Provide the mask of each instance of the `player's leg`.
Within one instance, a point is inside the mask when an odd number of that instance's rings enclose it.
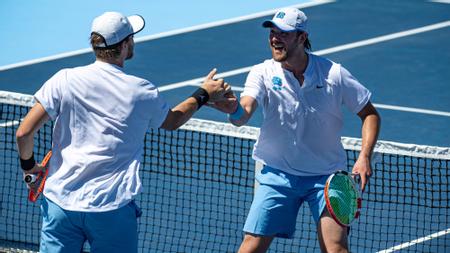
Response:
[[[334,220],[330,215],[327,209],[325,208],[319,222],[317,230],[318,232],[318,236],[319,242],[322,252],[348,252],[348,241],[347,236],[348,228],[342,226],[338,224]]]
[[[46,198],[43,198],[41,208],[43,219],[41,234],[40,249],[40,253],[80,253],[86,239],[81,228],[82,221],[82,217],[80,213],[65,210]]]
[[[96,212],[86,213],[85,220],[85,227],[87,236],[90,244],[91,252],[100,253],[121,253],[125,252],[130,253],[137,252],[138,246],[137,218],[142,214],[140,210],[133,201],[126,205],[116,210],[104,212]]]
[[[347,234],[347,230],[335,222],[331,217],[326,207],[324,192],[325,185],[328,175],[322,176],[308,177],[302,184],[311,186],[308,196],[306,198],[310,207],[310,209],[317,226],[318,239],[322,252],[348,252]]]
[[[272,236],[262,236],[246,233],[244,237],[243,241],[239,249],[238,253],[262,253],[266,252],[269,247],[274,237]]]
[[[269,247],[274,237],[291,238],[295,231],[296,220],[299,208],[302,202],[298,197],[295,190],[291,186],[292,176],[277,170],[265,166],[257,178],[259,185],[256,190],[254,198],[243,229],[245,233],[244,239],[238,252],[265,252]]]

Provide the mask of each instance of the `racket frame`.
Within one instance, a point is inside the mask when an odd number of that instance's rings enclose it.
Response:
[[[44,158],[41,163],[41,166],[44,167],[44,170],[39,172],[36,176],[35,182],[39,183],[38,184],[36,191],[31,188],[29,190],[28,196],[28,200],[31,202],[36,202],[41,192],[43,191],[45,184],[46,179],[48,175],[49,170],[48,169],[50,159],[52,155],[52,151],[49,151]]]
[[[339,170],[329,176],[326,182],[324,191],[326,206],[331,216],[340,226],[345,227],[349,227],[360,215],[360,210],[362,206],[362,203],[361,192],[354,179],[347,171],[341,170]],[[342,174],[346,176],[350,180],[352,188],[353,188],[356,194],[357,209],[354,216],[352,217],[351,221],[347,224],[344,223],[339,220],[334,212],[330,202],[329,195],[329,187],[330,183],[334,176],[338,175],[336,174]]]

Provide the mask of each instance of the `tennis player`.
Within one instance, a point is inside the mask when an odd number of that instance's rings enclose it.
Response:
[[[348,252],[347,230],[336,223],[325,208],[324,186],[328,176],[337,170],[346,168],[346,154],[340,142],[340,135],[343,125],[342,104],[362,119],[362,149],[353,169],[353,173],[360,174],[363,189],[371,173],[370,157],[378,135],[380,124],[380,117],[370,101],[371,93],[362,85],[341,65],[311,53],[306,14],[293,7],[277,11],[272,20],[265,21],[262,26],[270,29],[269,42],[273,58],[253,67],[248,75],[240,101],[218,102],[211,106],[229,114],[230,122],[238,126],[246,124],[258,106],[262,107],[264,118],[258,139],[254,147],[253,158],[265,165],[257,178],[260,184],[257,190],[244,227],[245,236],[238,252],[265,252],[275,237],[291,238],[294,234],[297,214],[301,205],[307,201],[317,226],[318,238],[322,252]]]
[[[137,15],[128,17],[116,12],[107,12],[93,20],[90,41],[97,60],[89,65],[59,71],[45,83],[35,95],[37,102],[24,119],[16,133],[18,149],[23,171],[27,173],[37,173],[41,169],[34,160],[33,151],[34,146],[33,139],[36,132],[48,120],[54,120],[52,149],[53,153],[50,163],[49,173],[43,194],[42,210],[43,218],[40,247],[40,252],[80,252],[85,241],[89,241],[92,252],[137,252],[138,239],[137,218],[142,214],[133,199],[141,190],[141,182],[138,174],[143,150],[144,136],[148,128],[161,128],[173,131],[182,125],[205,103],[221,100],[229,87],[222,79],[214,80],[215,69],[211,71],[199,89],[191,96],[172,109],[160,95],[157,88],[149,81],[126,73],[124,67],[125,61],[133,58],[134,46],[133,36],[144,28],[144,19]]]

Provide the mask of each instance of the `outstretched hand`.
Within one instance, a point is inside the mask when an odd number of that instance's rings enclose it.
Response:
[[[210,71],[210,72],[205,79],[201,87],[202,88],[206,90],[209,96],[209,102],[214,102],[226,100],[225,95],[225,94],[231,90],[231,86],[226,83],[225,83],[223,79],[214,79],[215,74],[217,73],[217,69],[215,67],[214,69]]]

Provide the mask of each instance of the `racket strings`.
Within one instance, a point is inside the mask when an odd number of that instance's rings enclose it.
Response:
[[[329,191],[329,198],[330,204],[333,210],[334,215],[344,224],[350,224],[353,219],[357,216],[358,204],[358,196],[356,192],[353,187],[353,183],[351,181],[347,176],[343,175],[335,175],[331,181],[328,191]]]

